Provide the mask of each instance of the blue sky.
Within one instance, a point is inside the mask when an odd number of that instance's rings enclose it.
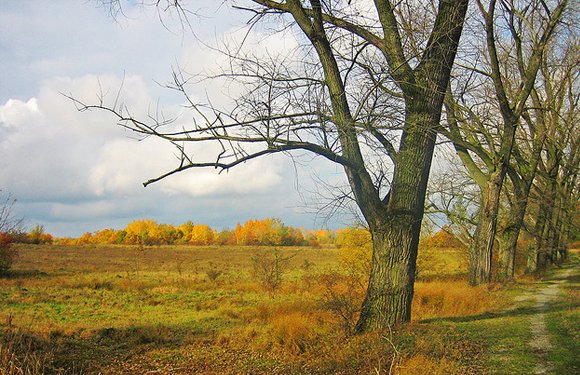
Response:
[[[220,176],[213,170],[193,170],[143,188],[141,183],[173,168],[176,162],[173,149],[155,138],[138,141],[115,125],[114,119],[102,112],[78,112],[72,102],[64,97],[63,92],[88,101],[96,100],[98,92],[115,93],[123,81],[124,100],[134,112],[144,114],[159,101],[170,114],[182,111],[183,99],[160,86],[170,80],[172,67],[179,65],[191,71],[205,71],[219,64],[218,57],[181,28],[176,18],[166,14],[162,25],[154,8],[125,6],[125,15],[113,19],[106,8],[98,6],[98,1],[74,0],[2,0],[0,6],[0,189],[18,199],[14,213],[24,217],[27,227],[42,223],[47,231],[58,236],[78,236],[84,232],[107,228],[123,228],[129,221],[139,218],[152,218],[160,222],[177,224],[190,220],[218,228],[231,227],[250,218],[280,217],[286,224],[311,228],[325,226],[324,218],[314,213],[313,175],[341,184],[344,180],[340,168],[322,160],[303,160],[308,167],[295,168],[290,159],[282,155],[256,160]],[[197,38],[211,45],[223,39],[239,39],[244,33],[244,23],[248,15],[211,1],[196,1],[199,12],[208,16],[191,19]],[[275,39],[264,44],[259,31],[251,31],[249,38],[262,48],[282,50],[296,41]],[[200,93],[212,95],[219,104],[220,93],[233,88],[215,85],[198,88]],[[349,214],[331,219],[328,226],[337,227],[348,224],[352,219]]]

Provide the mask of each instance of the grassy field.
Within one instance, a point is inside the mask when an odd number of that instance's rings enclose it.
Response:
[[[45,246],[21,245],[13,273],[0,280],[0,374],[38,373],[80,374],[115,373],[187,374],[294,373],[499,374],[527,374],[542,358],[529,351],[530,332],[528,315],[534,311],[532,302],[517,298],[541,286],[540,282],[532,280],[506,288],[490,287],[470,288],[465,281],[466,257],[460,250],[438,250],[423,252],[419,261],[419,275],[413,309],[414,323],[397,331],[362,335],[350,335],[364,290],[364,279],[340,262],[339,252],[333,247],[311,248],[190,247]],[[572,360],[577,352],[578,284],[569,284],[559,299],[557,308],[549,315],[548,328],[559,337],[554,347],[555,366],[564,373],[578,365]],[[283,277],[280,285],[259,269],[273,264],[277,256],[279,261],[278,275]]]

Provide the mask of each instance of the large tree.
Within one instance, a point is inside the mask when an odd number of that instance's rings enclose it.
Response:
[[[435,4],[430,1],[401,1],[379,0],[361,5],[345,1],[254,0],[234,4],[252,14],[252,25],[271,16],[282,31],[290,30],[303,42],[301,48],[285,59],[257,57],[238,49],[221,48],[221,52],[229,58],[231,70],[221,74],[243,83],[247,90],[237,98],[233,110],[196,102],[188,93],[190,78],[176,71],[174,87],[185,95],[196,119],[189,128],[164,127],[164,121],[142,121],[130,115],[128,109],[103,103],[95,105],[80,103],[82,109],[98,108],[108,110],[117,115],[121,125],[138,133],[163,138],[177,146],[182,159],[176,168],[145,183],[146,185],[187,169],[208,167],[226,170],[265,155],[284,152],[311,152],[341,165],[346,175],[353,197],[369,227],[373,241],[373,258],[368,287],[357,327],[358,332],[379,329],[410,321],[417,252],[427,184],[436,137],[440,126],[441,109],[467,10],[468,0],[442,0]],[[215,157],[210,160],[197,160],[188,144],[200,143],[218,144]],[[408,33],[415,33],[415,39],[407,38]]]

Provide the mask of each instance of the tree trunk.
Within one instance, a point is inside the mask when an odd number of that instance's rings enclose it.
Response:
[[[391,224],[380,230],[375,230],[372,234],[374,253],[367,294],[361,309],[361,316],[355,329],[359,332],[368,331],[393,326],[410,321],[411,317],[411,307],[414,291],[415,268],[417,253],[417,248],[419,236],[414,235],[419,232],[414,218],[408,216],[395,218]]]
[[[496,281],[503,283],[513,281],[515,274],[515,261],[517,250],[517,243],[521,227],[521,224],[519,227],[511,226],[505,229],[500,235],[499,241],[498,258],[496,277]]]
[[[390,192],[385,200],[386,210],[376,217],[366,217],[373,240],[373,256],[367,294],[361,308],[361,315],[356,328],[357,332],[371,331],[409,322],[411,317],[411,304],[413,296],[417,253],[426,192],[429,174],[441,111],[437,110],[438,100],[425,94],[408,107],[406,118],[407,124],[418,124],[411,128],[415,131],[405,133],[398,155],[398,161],[406,168],[397,168],[394,174]]]
[[[468,1],[461,0],[452,2],[440,1],[438,12],[433,29],[420,64],[411,73],[406,61],[402,70],[407,72],[406,76],[397,74],[405,102],[405,123],[398,151],[394,159],[395,167],[389,193],[381,202],[380,209],[364,209],[369,206],[365,201],[367,197],[354,195],[369,225],[373,240],[373,256],[367,292],[361,308],[361,313],[356,329],[357,333],[390,327],[410,321],[418,246],[428,180],[436,138],[439,130],[444,94],[449,82],[450,74],[464,22]],[[392,24],[393,17],[390,2],[382,1],[377,3],[381,19],[386,24]],[[383,50],[391,64],[399,65],[405,60],[398,60],[403,54],[395,56],[388,50]],[[357,187],[356,178],[349,177],[352,186]]]
[[[557,189],[557,178],[559,171],[559,158],[552,157],[547,175],[544,179],[544,187],[539,189],[541,196],[537,220],[534,232],[536,239],[534,248],[529,258],[529,263],[526,269],[526,273],[543,273],[546,269],[549,262],[555,229]],[[535,261],[530,258],[535,256]]]
[[[471,285],[477,285],[491,281],[492,269],[492,256],[494,243],[496,232],[501,190],[505,174],[505,167],[500,167],[492,172],[483,192],[482,193],[482,205],[480,210],[478,223],[470,250],[469,281]]]

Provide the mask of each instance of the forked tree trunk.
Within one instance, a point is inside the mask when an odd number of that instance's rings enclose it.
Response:
[[[433,109],[433,103],[427,98],[406,116],[408,122],[419,122],[424,130],[408,134],[409,140],[400,150],[398,156],[407,168],[399,168],[395,171],[387,204],[387,209],[381,213],[380,217],[370,218],[369,225],[373,241],[373,256],[367,293],[361,309],[361,315],[356,328],[358,332],[370,331],[409,322],[411,317],[411,303],[413,299],[416,263],[426,190],[436,135],[435,129],[439,126],[440,112]]]
[[[371,198],[357,194],[355,189],[355,197],[369,225],[373,240],[373,256],[367,292],[361,308],[361,314],[356,327],[356,332],[365,332],[389,327],[409,322],[411,317],[411,303],[413,298],[416,262],[421,224],[423,216],[426,191],[436,138],[439,128],[444,95],[449,79],[467,8],[468,0],[451,2],[441,1],[436,21],[422,61],[412,75],[406,77],[400,85],[404,87],[405,113],[405,124],[398,151],[395,157],[395,168],[389,194],[376,206],[370,207]],[[380,9],[390,9],[389,2],[379,1]],[[356,180],[351,178],[351,186],[356,187]]]

